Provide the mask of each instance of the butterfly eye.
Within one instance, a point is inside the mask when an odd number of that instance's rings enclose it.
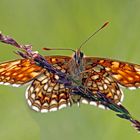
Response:
[[[76,54],[74,54],[74,58],[76,61]]]
[[[84,54],[81,52],[80,53],[80,56],[82,59]]]

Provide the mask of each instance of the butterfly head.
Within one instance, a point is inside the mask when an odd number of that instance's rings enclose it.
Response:
[[[83,52],[81,52],[78,48],[77,52],[76,50],[73,56],[74,59],[76,64],[79,65],[81,64],[84,56]]]

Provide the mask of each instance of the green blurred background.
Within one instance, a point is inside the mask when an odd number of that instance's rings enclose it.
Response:
[[[140,63],[140,0],[118,0],[116,1],[110,0],[37,0],[0,0],[0,29],[4,34],[12,36],[19,42],[23,44],[31,44],[34,46],[34,50],[38,50],[41,54],[46,55],[60,54],[61,55],[71,55],[71,52],[63,51],[54,51],[48,52],[42,51],[42,47],[52,47],[71,48],[76,49],[91,33],[97,29],[106,21],[110,21],[109,26],[99,33],[86,44],[87,45],[82,48],[86,55],[104,57],[122,60],[136,63]],[[81,105],[80,108],[76,106],[56,112],[45,114],[36,113],[28,108],[24,95],[26,87],[17,88],[6,86],[0,86],[0,140],[40,140],[38,139],[47,140],[70,140],[74,139],[87,140],[125,140],[123,139],[132,140],[136,140],[140,139],[140,135],[131,127],[130,123],[124,120],[117,118],[113,112],[109,111],[105,111],[89,105]],[[124,104],[136,118],[140,118],[140,90],[130,91],[124,89],[125,95]],[[0,62],[20,58],[13,53],[14,48],[1,43],[0,46]]]

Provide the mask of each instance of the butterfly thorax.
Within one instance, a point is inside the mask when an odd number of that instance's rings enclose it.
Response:
[[[72,81],[73,85],[80,85],[82,82],[82,76],[81,72],[85,71],[84,70],[84,66],[85,68],[84,64],[83,53],[79,51],[76,51],[73,56],[71,60],[69,61],[69,65],[68,63],[70,77],[73,82]]]

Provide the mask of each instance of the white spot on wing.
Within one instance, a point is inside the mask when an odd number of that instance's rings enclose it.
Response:
[[[52,100],[50,104],[51,105],[56,105],[57,103],[57,101],[56,100]]]
[[[47,113],[49,111],[46,109],[41,109],[41,113]]]
[[[102,109],[107,109],[104,105],[100,104],[98,106],[97,102],[93,101],[92,102],[91,100],[90,105],[93,105]]]
[[[97,103],[93,101],[92,101],[88,104],[92,105],[97,106]]]
[[[42,81],[47,77],[45,75],[42,75],[37,78],[39,79],[37,80]]]
[[[47,90],[47,92],[51,92],[53,89],[53,87],[49,87]]]
[[[4,85],[10,85],[10,83],[6,83],[8,82],[4,83]]]
[[[52,108],[49,110],[50,112],[57,111],[57,108],[55,107],[53,108]]]
[[[4,82],[0,82],[0,84],[4,84]]]
[[[27,101],[29,106],[32,106],[32,104],[30,100],[28,99]]]
[[[47,83],[49,79],[45,79],[42,81],[42,85],[43,84]]]
[[[19,84],[12,84],[13,87],[19,87],[21,85]]]
[[[35,99],[35,94],[31,94],[31,98],[34,99]]]
[[[57,81],[59,78],[59,77],[60,76],[56,75],[54,76]]]
[[[124,98],[124,95],[122,90],[120,88],[121,93],[122,93],[120,101],[122,102]]]
[[[118,102],[117,105],[121,105],[121,102]]]
[[[82,99],[81,103],[82,102],[84,104],[88,104],[89,103],[86,99]]]
[[[47,90],[48,86],[48,84],[45,84],[44,89],[45,90]]]
[[[97,106],[102,109],[106,109],[106,107],[104,105],[100,104]]]
[[[32,109],[38,112],[40,111],[38,107],[34,106],[32,106]]]
[[[42,105],[44,106],[48,106],[48,103],[47,102]]]
[[[128,87],[128,89],[133,90],[137,89],[135,88],[137,87]]]
[[[65,104],[63,104],[59,106],[59,110],[60,109],[67,107],[67,105]]]
[[[19,87],[21,85],[19,84],[13,84],[6,82],[7,83],[1,82],[0,81],[0,85],[10,85],[14,87]]]
[[[30,88],[30,92],[32,93],[34,89],[32,85]]]
[[[30,87],[31,86],[28,86],[25,93],[25,98],[28,99],[28,91]]]
[[[136,71],[140,72],[140,67],[136,66],[134,67]]]

